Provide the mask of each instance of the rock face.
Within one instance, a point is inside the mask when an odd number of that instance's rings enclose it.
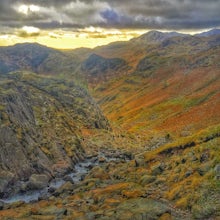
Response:
[[[36,177],[40,174],[45,176],[49,179],[54,176],[60,176],[72,170],[76,162],[84,158],[84,153],[83,144],[80,137],[80,128],[99,128],[108,129],[108,123],[95,103],[85,90],[77,86],[73,82],[36,76],[35,74],[14,73],[7,76],[1,79],[0,94],[0,190],[1,196],[10,191],[13,186],[18,180],[26,181],[30,178],[31,188],[40,188],[44,186],[47,181],[41,181]]]

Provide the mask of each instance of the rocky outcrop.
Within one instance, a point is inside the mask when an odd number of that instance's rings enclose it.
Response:
[[[109,125],[96,104],[84,89],[75,85],[74,82],[67,82],[63,80],[54,79],[36,76],[35,74],[31,74],[16,73],[1,79],[0,100],[0,183],[0,189],[1,197],[11,192],[13,187],[17,188],[17,180],[29,181],[29,188],[42,188],[53,176],[61,176],[69,172],[74,168],[74,164],[84,158],[84,153],[83,144],[80,135],[80,128],[86,128],[90,129],[95,128],[109,129]],[[40,181],[45,175],[47,180]]]

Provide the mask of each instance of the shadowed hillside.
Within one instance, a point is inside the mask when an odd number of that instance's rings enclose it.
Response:
[[[110,59],[99,56],[95,54],[91,54],[82,64],[82,70],[84,73],[85,77],[88,81],[90,85],[90,86],[95,85],[95,86],[100,82],[105,82],[118,77],[128,72],[130,68],[127,64],[123,59],[116,58],[112,58]]]

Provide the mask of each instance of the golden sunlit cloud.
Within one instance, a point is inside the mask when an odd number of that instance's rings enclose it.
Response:
[[[16,32],[16,34],[17,36],[25,38],[32,37],[40,35],[40,29],[36,27],[30,26],[25,26],[23,27]]]
[[[40,31],[40,29],[32,26],[25,26],[21,29],[24,31],[28,34],[39,33]]]
[[[72,49],[82,47],[95,48],[93,47],[104,45],[116,41],[125,41],[129,40],[134,37],[136,37],[146,32],[146,30],[126,30],[110,29],[106,29],[98,27],[92,27],[92,26],[82,29],[77,29],[73,31],[69,30],[64,30],[60,29],[54,30],[40,30],[39,28],[31,26],[25,26],[20,29],[18,29],[16,35],[11,34],[6,36],[7,35],[0,36],[0,45],[11,45],[17,43],[31,42],[35,42],[51,47],[59,49]]]

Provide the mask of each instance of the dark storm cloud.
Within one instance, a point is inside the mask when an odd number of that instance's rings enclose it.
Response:
[[[19,28],[23,26],[34,26],[40,28],[79,28],[91,26],[126,28],[140,28],[163,29],[191,29],[210,28],[220,26],[220,0],[134,0],[64,0],[24,0],[20,1],[16,0],[0,0],[0,26],[5,27],[14,27]]]

